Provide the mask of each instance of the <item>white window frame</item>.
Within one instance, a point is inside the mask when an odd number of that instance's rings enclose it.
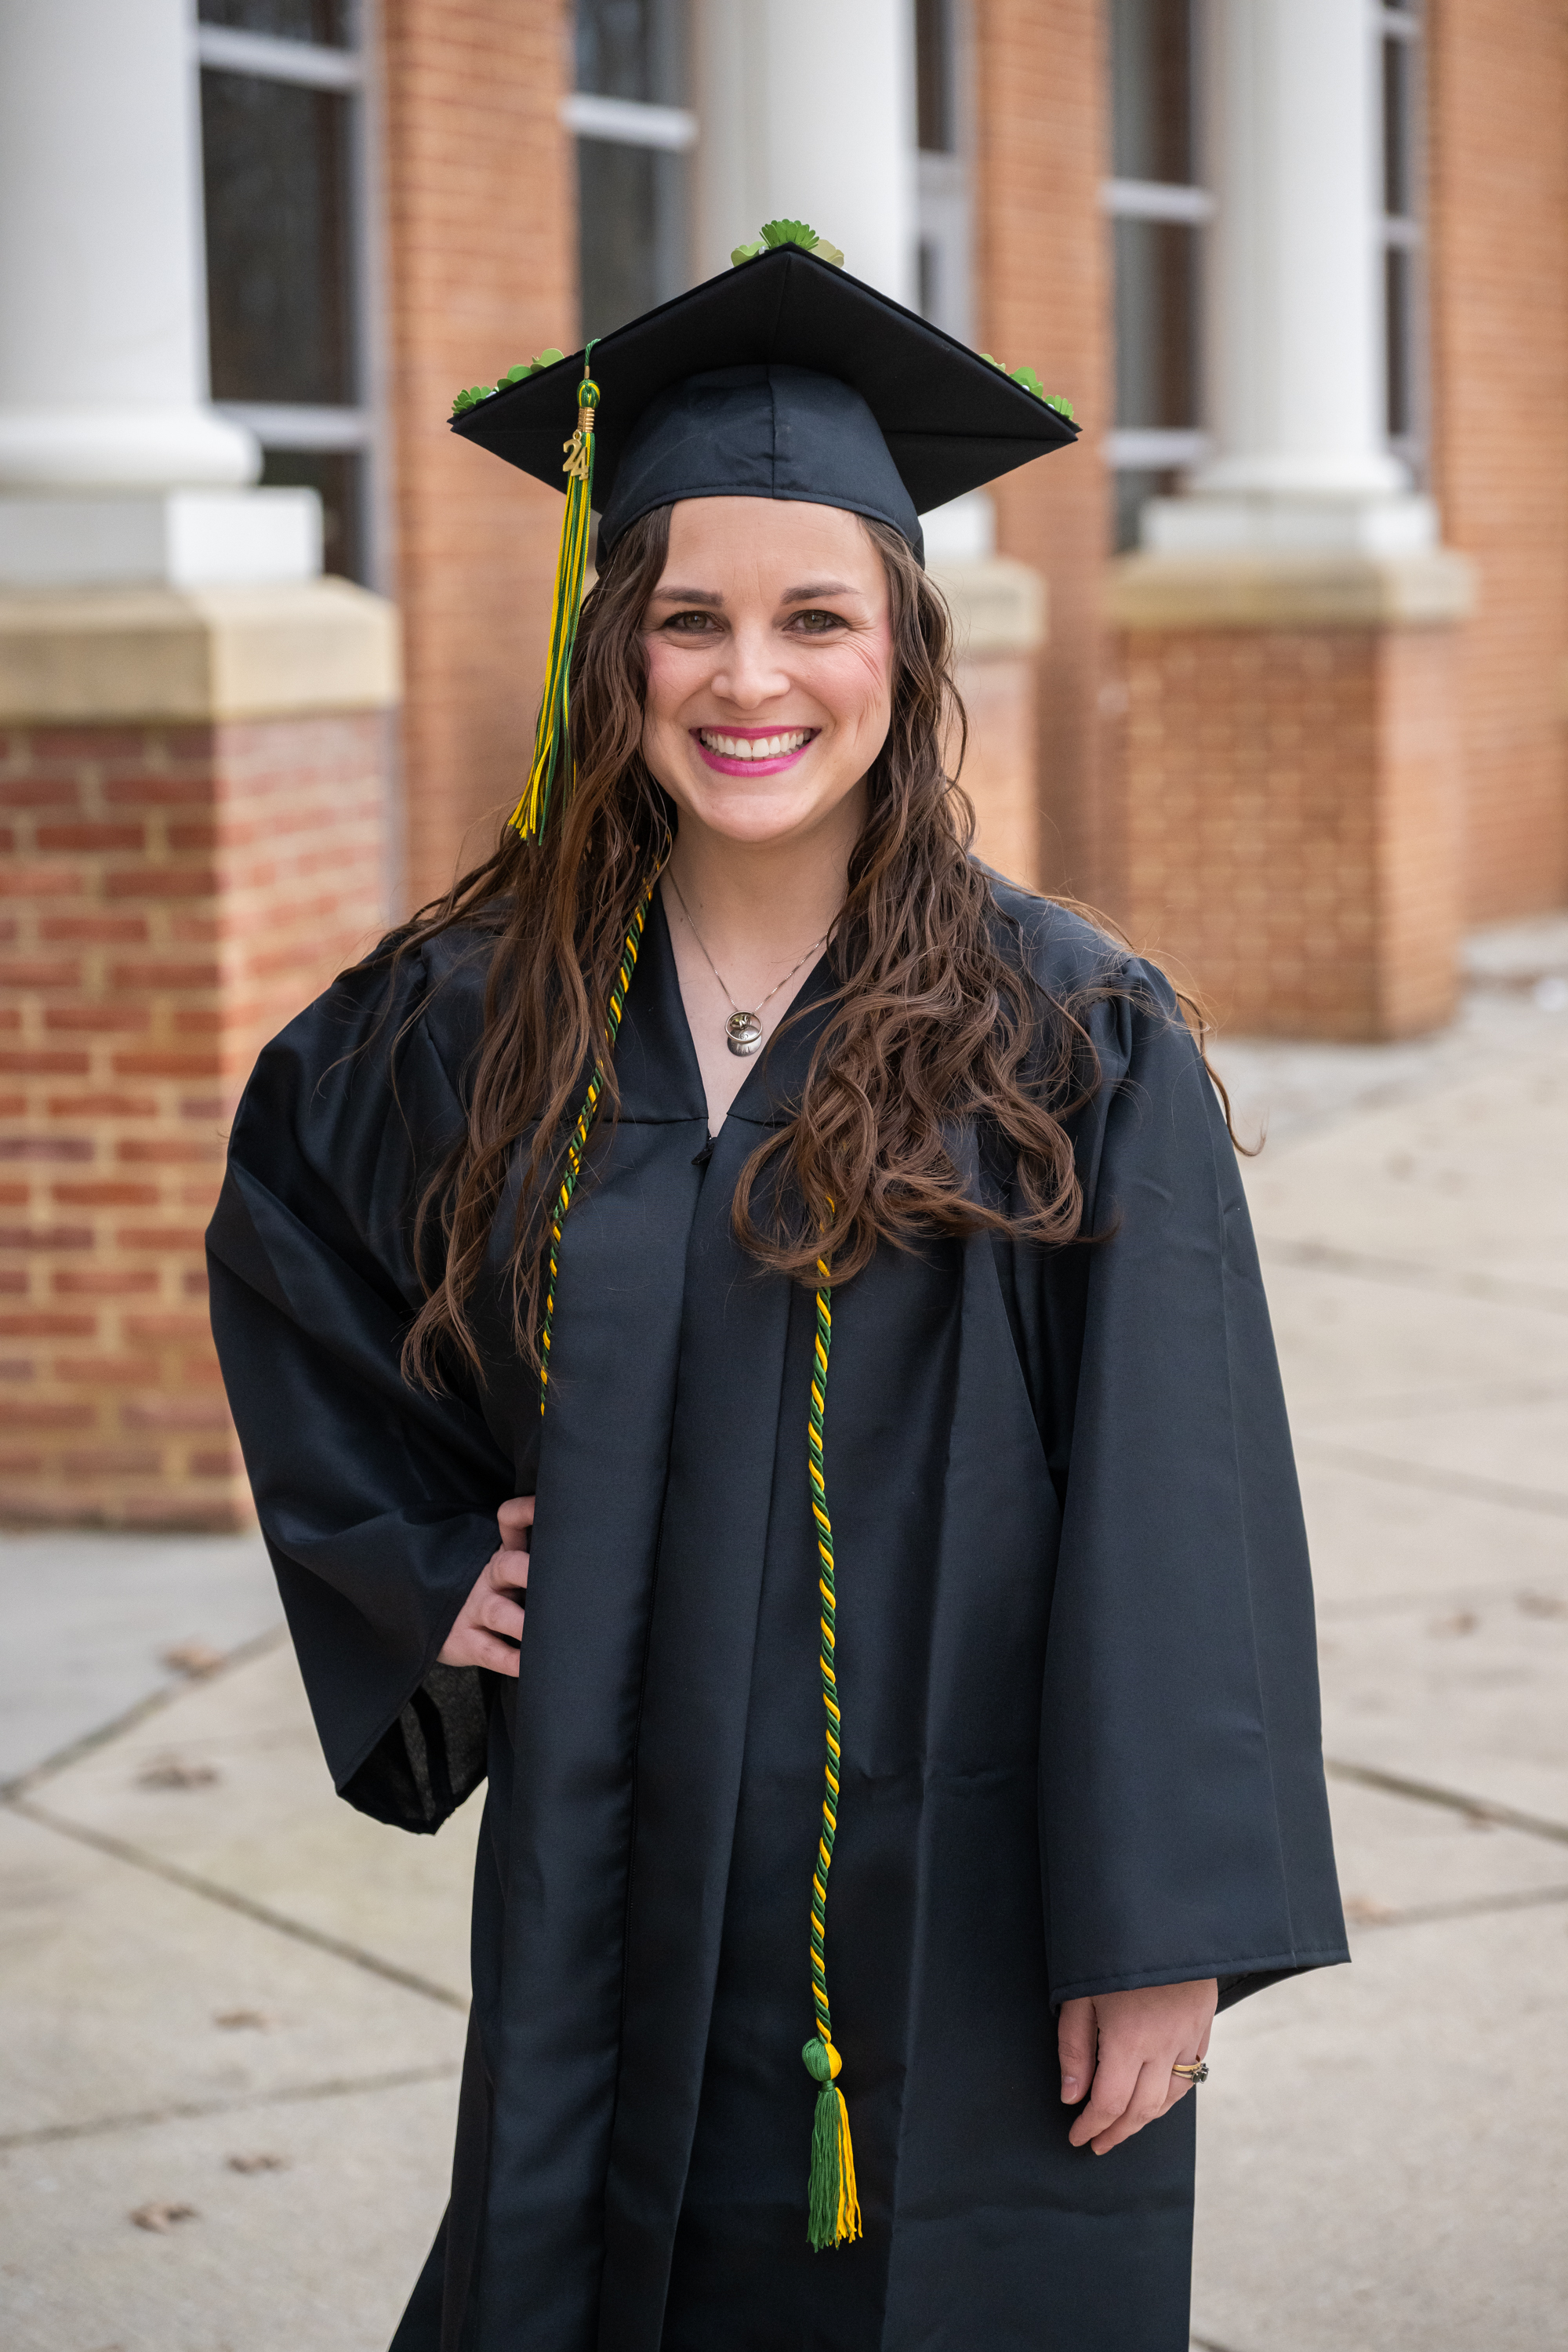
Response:
[[[192,58],[197,76],[203,68],[348,94],[355,100],[351,108],[350,229],[354,310],[352,327],[360,398],[354,404],[327,406],[219,401],[218,410],[254,432],[266,449],[329,453],[359,452],[362,457],[362,567],[368,583],[384,594],[395,593],[395,576],[383,243],[379,197],[381,105],[378,0],[353,0],[349,11],[350,46],[340,48],[200,23],[193,26]]]
[[[1213,436],[1203,425],[1177,428],[1112,427],[1101,436],[1103,460],[1110,473],[1173,471],[1198,467],[1213,454]],[[1198,181],[1181,184],[1113,177],[1101,184],[1101,207],[1109,221],[1130,219],[1181,224],[1201,228],[1215,217],[1215,195]],[[1194,46],[1202,39],[1201,0],[1193,0],[1193,37]],[[1194,170],[1202,173],[1201,141],[1194,137]],[[1192,77],[1195,108],[1199,79],[1195,58]]]

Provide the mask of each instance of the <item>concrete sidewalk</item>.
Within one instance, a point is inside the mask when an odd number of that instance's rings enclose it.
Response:
[[[1561,2022],[1568,1947],[1568,926],[1482,941],[1467,1019],[1444,1040],[1400,1049],[1228,1049],[1242,1120],[1270,1113],[1271,1142],[1248,1172],[1292,1407],[1317,1561],[1331,1784],[1356,1965],[1270,1991],[1220,2022],[1203,2101],[1194,2336],[1208,2352],[1545,2352],[1568,2338],[1568,2038]],[[0,1542],[9,1804],[0,1814],[0,1992],[6,2025],[0,2109],[0,2341],[25,2352],[382,2352],[443,2207],[467,1993],[467,1892],[478,1805],[429,1842],[379,1830],[332,1799],[257,1545],[47,1537]],[[195,1676],[205,1647],[235,1662]]]

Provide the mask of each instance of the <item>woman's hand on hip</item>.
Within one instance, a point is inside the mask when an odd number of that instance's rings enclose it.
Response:
[[[1194,2063],[1205,2056],[1217,2000],[1217,1981],[1212,1978],[1068,2000],[1058,2014],[1058,2042],[1063,2102],[1088,2101],[1068,2133],[1070,2144],[1103,2155],[1165,2113],[1193,2087],[1191,2079],[1173,2074],[1174,2065]]]
[[[519,1644],[524,1623],[523,1596],[529,1579],[529,1535],[535,1515],[534,1496],[513,1497],[501,1505],[497,1515],[501,1543],[479,1577],[438,1654],[439,1663],[450,1665],[479,1666],[515,1677],[519,1675]]]

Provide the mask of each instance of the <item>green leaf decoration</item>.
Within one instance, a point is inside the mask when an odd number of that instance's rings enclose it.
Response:
[[[549,347],[529,362],[517,363],[499,377],[496,384],[473,386],[459,392],[455,400],[450,413],[455,418],[511,383],[522,381],[533,373],[561,362],[564,354],[557,347]]]
[[[1004,362],[987,352],[978,354],[984,362],[995,368],[1011,381],[1071,421],[1076,421],[1072,404],[1063,396],[1045,394],[1042,381],[1037,372],[1027,366],[1009,371]]]
[[[731,256],[732,266],[738,267],[768,250],[794,245],[811,253],[835,267],[843,267],[843,251],[821,236],[805,222],[780,218],[763,225],[759,241],[733,248]]]

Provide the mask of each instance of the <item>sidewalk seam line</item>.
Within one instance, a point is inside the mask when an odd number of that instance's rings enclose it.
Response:
[[[1359,1765],[1349,1760],[1325,1757],[1324,1769],[1326,1776],[1461,1813],[1467,1818],[1513,1830],[1568,1845],[1568,1825],[1485,1799],[1471,1796],[1377,1767]]]
[[[268,1927],[307,1946],[349,1962],[397,1985],[466,2015],[471,2003],[466,1996],[347,1940],[282,1914],[234,1889],[206,1878],[108,1833],[55,1814],[24,1798],[13,1798],[9,1809],[24,1818]]]
[[[331,2078],[319,2083],[281,2086],[225,2100],[174,2102],[162,2107],[135,2111],[75,2123],[41,2126],[0,2136],[0,2153],[187,2120],[195,2120],[247,2111],[256,2107],[374,2093],[459,2076],[460,2062],[452,2061],[363,2078]]]
[[[185,1677],[146,1694],[109,1721],[83,1734],[0,1785],[0,1801],[14,1803],[34,1787],[48,1780],[188,1695],[195,1687],[216,1683],[228,1672],[268,1654],[287,1641],[288,1628],[278,1622],[226,1653],[220,1664],[197,1675]]]

